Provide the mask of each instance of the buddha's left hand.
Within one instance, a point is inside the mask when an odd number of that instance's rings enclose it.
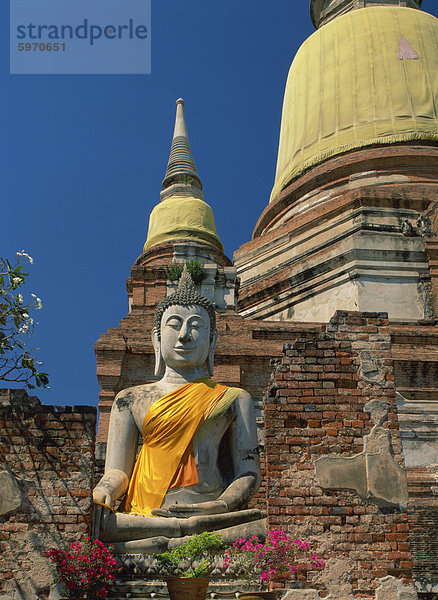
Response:
[[[206,515],[221,514],[229,512],[228,504],[223,500],[217,500],[196,504],[177,504],[171,505],[166,508],[154,509],[151,511],[153,516],[180,518],[187,518],[198,515]]]

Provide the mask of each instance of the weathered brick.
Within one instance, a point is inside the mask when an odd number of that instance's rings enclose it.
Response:
[[[3,585],[2,591],[11,593],[15,590],[21,594],[32,577],[32,565],[46,559],[45,552],[52,546],[61,546],[68,541],[76,540],[80,532],[89,533],[91,512],[91,492],[94,476],[94,442],[96,419],[96,409],[89,407],[79,407],[76,414],[73,407],[43,406],[34,398],[23,397],[24,391],[10,391],[0,390],[5,401],[0,407],[1,420],[6,430],[14,429],[14,452],[9,459],[0,454],[0,461],[8,460],[8,466],[17,479],[25,482],[23,489],[23,505],[15,511],[0,518],[2,544],[0,546],[0,579]],[[27,541],[33,536],[47,542],[37,549]],[[64,458],[69,470],[64,472],[59,470],[60,459]],[[52,582],[49,569],[47,569],[47,588]],[[23,411],[23,406],[31,406],[30,415]],[[68,425],[62,424],[59,417],[65,417]],[[9,571],[3,566],[12,564],[14,568]],[[18,544],[21,548],[19,554],[15,551]],[[45,441],[41,449],[41,440]]]
[[[397,572],[397,576],[412,576],[409,534],[404,515],[396,513],[380,514],[378,506],[363,501],[355,493],[348,490],[321,490],[315,479],[313,459],[326,454],[351,456],[363,449],[363,436],[372,426],[368,414],[363,411],[364,406],[371,398],[383,398],[392,406],[388,428],[394,434],[393,443],[397,460],[401,460],[401,449],[398,436],[398,423],[393,389],[382,387],[361,379],[354,344],[380,355],[389,337],[388,330],[381,334],[377,322],[352,314],[350,323],[344,323],[339,333],[332,324],[331,334],[337,338],[317,340],[316,345],[320,351],[337,353],[339,363],[319,357],[315,366],[315,345],[304,342],[295,343],[296,363],[305,366],[300,372],[299,386],[305,393],[314,392],[315,396],[299,396],[294,393],[298,372],[283,362],[281,396],[286,400],[281,406],[281,412],[289,415],[292,435],[285,437],[289,449],[285,452],[282,434],[274,429],[279,406],[266,408],[268,525],[286,529],[291,518],[296,525],[305,526],[309,538],[323,536],[324,543],[332,548],[327,558],[348,554],[349,560],[358,561],[353,580],[355,592],[374,589],[376,578]],[[385,362],[385,367],[391,376],[392,362]],[[280,497],[273,495],[276,488],[283,490]],[[313,408],[305,410],[310,397]],[[270,469],[269,464],[275,464],[275,470]],[[316,366],[322,367],[322,371],[315,371]]]

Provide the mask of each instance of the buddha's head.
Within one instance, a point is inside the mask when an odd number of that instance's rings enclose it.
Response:
[[[152,339],[156,356],[155,375],[159,375],[164,364],[176,368],[180,367],[189,368],[200,367],[206,363],[210,376],[213,376],[214,353],[217,337],[216,320],[214,304],[197,292],[194,286],[193,281],[185,266],[183,273],[180,279],[177,291],[167,297],[158,304],[155,315],[155,326],[152,333]]]

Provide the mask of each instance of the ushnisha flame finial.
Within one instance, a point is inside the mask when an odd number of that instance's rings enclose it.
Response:
[[[183,270],[179,281],[177,290],[182,293],[182,292],[186,292],[191,293],[191,290],[195,290],[196,292],[193,280],[185,262],[184,265]]]
[[[169,196],[170,187],[177,186],[179,192],[186,187],[191,191],[195,190],[196,198],[202,196],[202,184],[197,171],[192,153],[187,130],[184,109],[184,100],[180,97],[176,102],[176,112],[175,125],[170,155],[164,179],[162,185],[163,190],[161,194],[162,199]]]
[[[192,278],[187,268],[185,263],[179,282],[177,290],[166,298],[159,302],[156,309],[155,316],[155,327],[159,340],[161,336],[161,319],[166,309],[174,305],[186,307],[194,306],[200,306],[206,310],[210,319],[210,337],[212,340],[216,326],[216,322],[215,305],[209,300],[197,292]]]

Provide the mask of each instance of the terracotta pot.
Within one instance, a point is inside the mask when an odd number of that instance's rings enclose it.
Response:
[[[278,596],[279,595],[275,592],[265,592],[259,591],[261,592],[254,591],[256,592],[248,592],[241,594],[240,595],[240,600],[277,600]]]
[[[168,578],[166,581],[169,593],[170,600],[205,600],[206,598],[208,586],[210,580],[209,578],[185,577]]]

